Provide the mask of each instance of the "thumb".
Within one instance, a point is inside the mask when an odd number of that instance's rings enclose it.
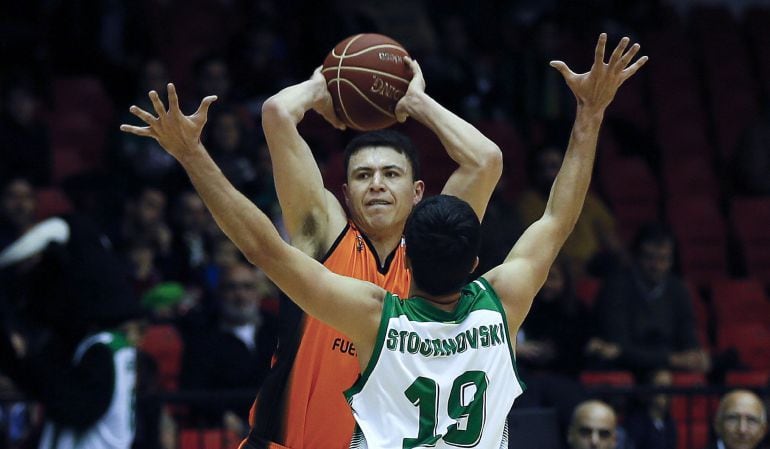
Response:
[[[557,70],[558,70],[566,79],[568,75],[572,73],[571,71],[566,64],[562,61],[558,60],[554,60],[549,63],[549,65]]]
[[[202,101],[198,109],[194,115],[202,115],[206,119],[209,108],[212,103],[219,98],[216,96],[206,96]]]

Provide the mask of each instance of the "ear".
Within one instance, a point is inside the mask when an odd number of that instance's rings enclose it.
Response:
[[[348,190],[348,184],[343,182],[342,186],[342,190],[345,203],[348,209],[350,209],[350,200]]]
[[[479,257],[477,256],[476,255],[475,260],[470,271],[470,273],[473,273],[475,271],[479,264]]]
[[[413,205],[415,205],[421,201],[423,197],[424,193],[425,187],[424,181],[420,180],[414,182],[414,190]]]

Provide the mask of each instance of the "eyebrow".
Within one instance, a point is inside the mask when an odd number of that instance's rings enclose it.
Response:
[[[377,169],[377,167],[368,166],[367,164],[362,166],[357,166],[352,169],[352,173],[363,171],[373,171]],[[380,168],[382,170],[396,170],[402,172],[406,172],[405,168],[395,164],[389,164],[391,165],[386,165]]]

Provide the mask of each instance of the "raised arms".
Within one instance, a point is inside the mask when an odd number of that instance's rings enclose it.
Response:
[[[627,37],[623,38],[605,64],[606,34],[601,34],[596,46],[594,62],[589,72],[578,74],[572,72],[562,61],[554,61],[550,64],[560,72],[577,99],[577,113],[562,166],[553,184],[546,208],[542,217],[528,228],[513,247],[503,264],[491,270],[485,276],[493,285],[500,295],[507,310],[511,332],[515,333],[529,310],[534,297],[545,281],[550,267],[573,228],[580,214],[591,179],[598,135],[606,107],[610,104],[621,84],[635,73],[649,59],[645,56],[630,64],[640,47],[637,43],[627,49],[629,42]]]
[[[336,275],[314,260],[283,241],[269,218],[249,200],[234,188],[224,176],[200,143],[200,133],[206,122],[208,109],[216,97],[206,97],[197,112],[187,117],[180,110],[174,84],[168,84],[169,110],[166,110],[156,91],[149,92],[157,117],[135,106],[130,107],[132,112],[149,126],[141,127],[121,125],[123,131],[156,139],[165,149],[179,161],[189,176],[196,190],[222,230],[251,262],[262,269],[272,281],[296,302],[302,309],[346,334],[364,351],[369,341],[373,343],[376,336],[384,290],[372,284]]]
[[[437,135],[448,154],[459,166],[448,179],[441,193],[455,196],[468,202],[481,221],[489,200],[502,173],[502,153],[498,146],[470,124],[442,106],[425,93],[425,83],[420,67],[415,60],[405,57],[414,74],[405,96],[397,103],[396,114],[398,121],[403,122],[407,117],[411,117],[430,129]]]

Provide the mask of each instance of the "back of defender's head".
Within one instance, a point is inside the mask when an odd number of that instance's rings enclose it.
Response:
[[[344,165],[345,173],[348,173],[349,163],[352,155],[364,148],[379,147],[387,147],[392,148],[399,153],[405,155],[412,168],[413,180],[420,180],[420,168],[418,152],[413,143],[409,137],[399,132],[386,129],[364,133],[357,136],[350,141],[346,146],[344,154]]]
[[[447,195],[438,195],[423,200],[415,206],[407,221],[405,228],[406,252],[410,261],[415,284],[424,291],[433,295],[444,295],[458,290],[466,283],[469,273],[474,269],[480,246],[480,225],[477,215],[467,202],[455,197]]]

